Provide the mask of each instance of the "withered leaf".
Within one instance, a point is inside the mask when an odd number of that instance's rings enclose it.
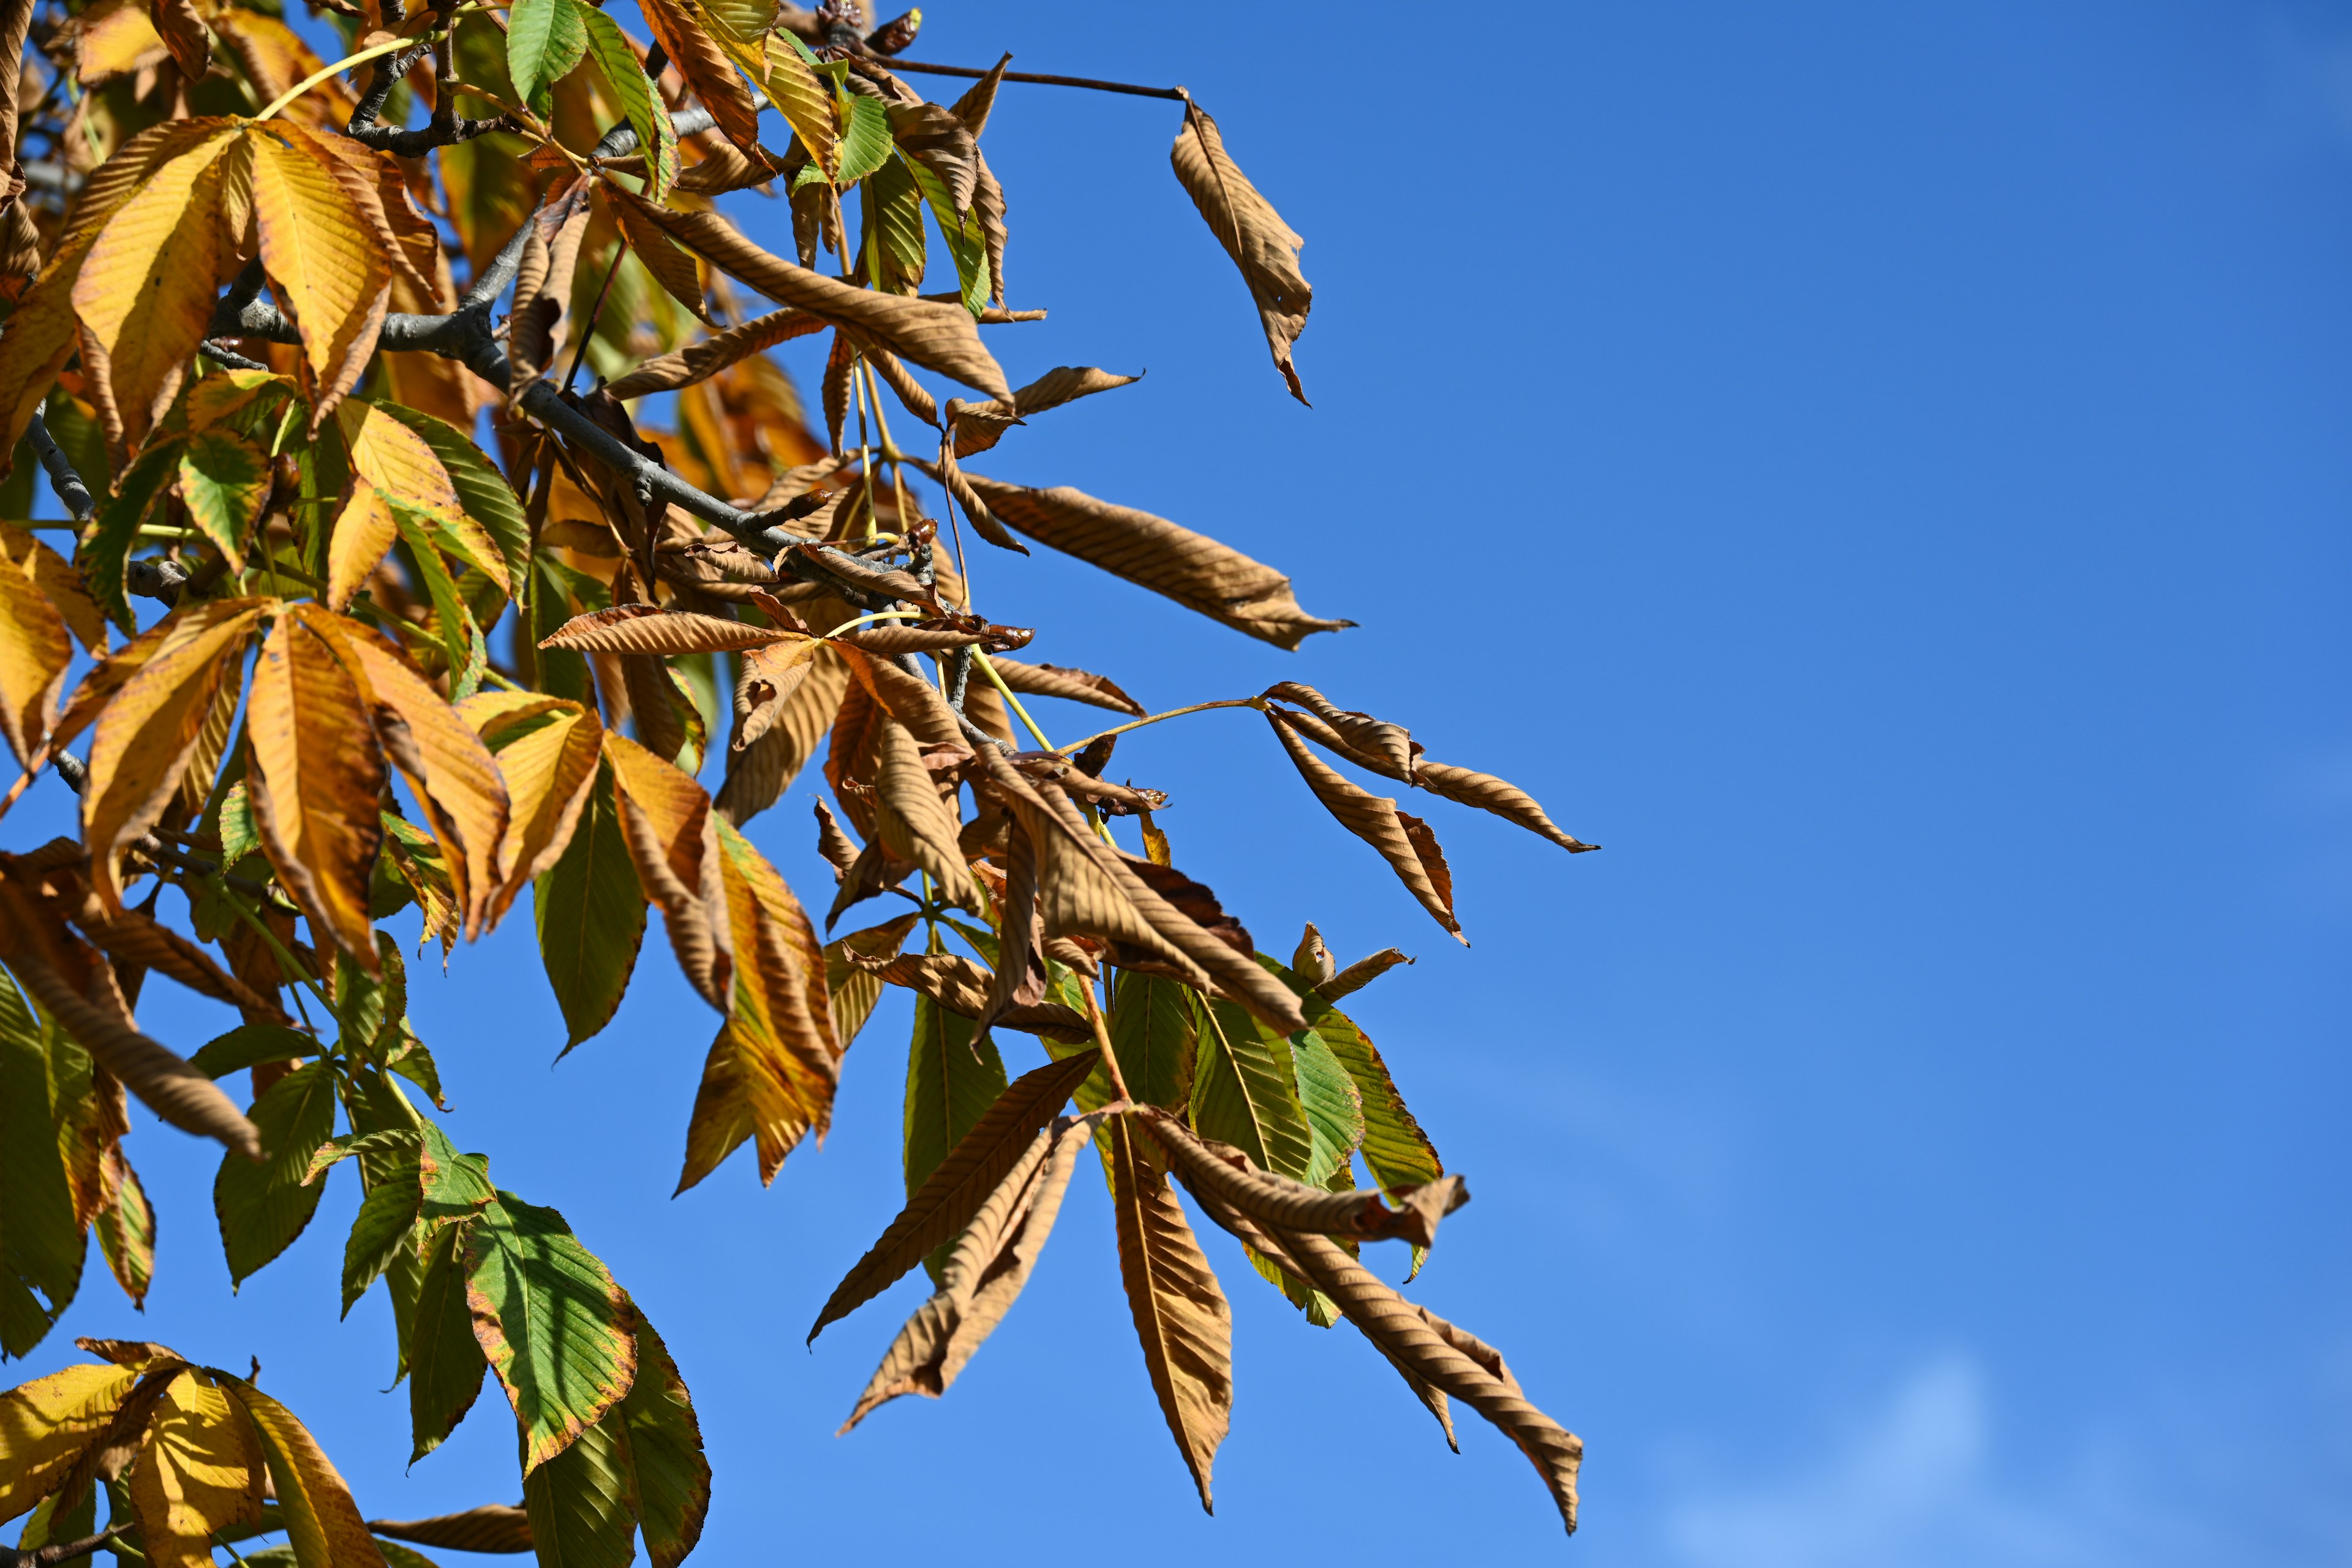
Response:
[[[1231,1309],[1162,1173],[1144,1159],[1132,1118],[1121,1117],[1109,1123],[1109,1171],[1122,1279],[1150,1380],[1171,1436],[1195,1481],[1204,1510],[1212,1511],[1211,1472],[1214,1456],[1229,1426],[1233,1394]]]
[[[1099,1050],[1087,1049],[1032,1070],[1011,1082],[939,1164],[831,1295],[806,1336],[811,1342],[824,1329],[883,1291],[947,1240],[964,1231],[992,1195],[1035,1146],[1034,1142],[1099,1059]]]
[[[383,835],[379,801],[389,777],[362,693],[330,643],[303,616],[282,614],[264,644],[248,697],[247,726],[252,761],[247,783],[263,847],[275,871],[315,924],[372,974],[379,968],[370,906],[370,885]]]
[[[817,331],[826,324],[823,318],[798,310],[787,309],[767,313],[698,342],[644,362],[635,370],[607,385],[609,395],[624,400],[696,384],[751,356],[784,342]]]
[[[1401,1206],[1392,1210],[1378,1190],[1331,1191],[1257,1168],[1243,1150],[1197,1138],[1177,1117],[1148,1105],[1137,1112],[1191,1185],[1213,1192],[1220,1202],[1273,1233],[1311,1232],[1360,1241],[1402,1239],[1422,1248],[1433,1246],[1438,1222],[1470,1198],[1459,1174],[1446,1175],[1398,1195]]]
[[[754,246],[716,212],[682,213],[662,208],[614,186],[614,200],[635,207],[684,246],[781,303],[806,310],[905,359],[1000,398],[1010,395],[1001,369],[981,342],[968,311],[915,298],[858,289],[788,262]]]
[[[954,953],[901,954],[886,959],[863,959],[853,956],[850,963],[888,984],[916,989],[949,1012],[974,1020],[986,1017],[993,988],[992,973],[971,959]],[[994,1023],[1069,1044],[1084,1044],[1095,1039],[1090,1025],[1082,1014],[1062,1004],[1040,1001],[1010,1004],[996,1013]]]
[[[722,885],[716,823],[707,794],[686,773],[634,741],[608,731],[604,737],[604,754],[613,765],[625,837],[646,893],[663,910],[665,924],[682,971],[699,994],[723,1014],[730,1010],[735,954],[728,902]]]
[[[1147,716],[1148,710],[1108,678],[1075,668],[1047,664],[1033,664],[1001,657],[992,657],[991,662],[1008,688],[1021,694],[1057,697],[1137,717]]]
[[[1270,708],[1267,718],[1309,787],[1341,825],[1370,845],[1386,859],[1406,888],[1433,917],[1466,946],[1454,912],[1450,875],[1437,841],[1420,819],[1397,810],[1394,799],[1375,796],[1353,784],[1308,749],[1285,714]]]
[[[1184,124],[1171,151],[1175,173],[1217,238],[1238,267],[1258,309],[1272,357],[1294,396],[1304,405],[1307,402],[1292,362],[1292,346],[1304,329],[1312,301],[1312,289],[1297,270],[1297,254],[1304,243],[1228,157],[1213,119],[1188,100]]]
[[[1294,650],[1307,635],[1349,627],[1353,622],[1312,616],[1297,605],[1288,577],[1222,543],[1143,511],[1103,501],[1066,486],[1040,489],[1017,486],[967,473],[965,477],[996,517],[1021,533],[1161,595],[1255,637]]]
[[[576,616],[538,643],[538,647],[632,655],[672,655],[729,651],[761,647],[779,639],[779,632],[740,621],[689,611],[663,609],[646,604],[621,605]]]
[[[1097,1117],[1064,1119],[1041,1132],[974,1214],[946,1264],[940,1290],[914,1314],[890,1348],[842,1429],[845,1433],[881,1403],[910,1392],[939,1398],[1016,1300],[1051,1229],[1077,1159],[1091,1138]]]
[[[978,904],[971,879],[957,844],[958,816],[941,798],[939,784],[908,731],[895,721],[886,723],[879,738],[877,790],[877,823],[879,840],[895,858],[914,863],[930,876],[946,903],[977,910]]]

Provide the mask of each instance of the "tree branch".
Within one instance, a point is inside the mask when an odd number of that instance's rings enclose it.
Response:
[[[87,522],[93,514],[95,504],[91,492],[47,427],[41,413],[37,410],[31,416],[25,436],[39,459],[60,502],[65,505],[76,522]]]
[[[54,1543],[27,1551],[0,1545],[0,1568],[50,1568],[54,1564],[88,1556],[132,1527],[131,1521],[114,1522],[99,1533],[79,1541]]]
[[[1184,87],[1159,88],[1091,79],[1006,71],[1000,79],[1003,81],[1061,86],[1188,102],[1190,98]],[[976,79],[991,75],[987,69],[918,62],[890,57],[886,69]]]

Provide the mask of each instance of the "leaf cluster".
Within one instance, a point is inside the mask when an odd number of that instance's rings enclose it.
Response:
[[[832,1292],[809,1338],[922,1267],[933,1288],[891,1343],[846,1423],[906,1393],[942,1395],[1021,1295],[1090,1145],[1118,1215],[1112,1253],[1157,1401],[1204,1508],[1234,1394],[1230,1305],[1191,1217],[1204,1215],[1312,1325],[1354,1321],[1444,1427],[1465,1403],[1526,1451],[1572,1531],[1580,1444],[1528,1402],[1498,1353],[1369,1273],[1364,1243],[1402,1240],[1418,1274],[1443,1217],[1467,1199],[1344,999],[1408,958],[1391,948],[1342,970],[1312,928],[1285,962],[1174,860],[1163,791],[1109,776],[1122,735],[1207,709],[1255,709],[1313,795],[1457,939],[1453,876],[1432,826],[1344,769],[1490,813],[1573,853],[1589,849],[1507,781],[1429,758],[1408,731],[1295,682],[1153,713],[1110,677],[1023,657],[1042,633],[982,613],[974,566],[1047,546],[1284,650],[1350,623],[1307,613],[1283,573],[1181,523],[1072,489],[974,472],[1019,426],[1140,378],[1065,365],[1014,387],[983,333],[1045,315],[1008,305],[1006,195],[981,144],[1007,83],[1050,80],[1181,100],[1173,172],[1243,279],[1286,386],[1312,301],[1291,230],[1184,92],[981,70],[946,104],[909,85],[918,12],[881,27],[760,0],[643,0],[648,40],[583,0],[321,3],[345,52],[330,63],[266,0],[0,0],[0,29],[27,58],[0,149],[0,731],[29,784],[52,774],[79,795],[80,835],[0,857],[0,1352],[25,1355],[76,1300],[91,1236],[134,1303],[153,1275],[156,1210],[123,1153],[129,1099],[224,1150],[212,1203],[233,1282],[295,1245],[332,1179],[361,1186],[340,1280],[342,1311],[380,1285],[391,1302],[415,1459],[440,1446],[493,1382],[516,1418],[523,1500],[433,1521],[367,1522],[300,1423],[255,1384],[152,1345],[80,1341],[101,1359],[0,1396],[0,1520],[31,1512],[25,1545],[193,1563],[274,1530],[288,1539],[239,1559],[414,1566],[416,1546],[523,1552],[573,1568],[681,1561],[699,1536],[712,1482],[685,1379],[644,1312],[558,1214],[503,1190],[444,1130],[440,1068],[411,1022],[400,922],[444,962],[509,919],[524,891],[568,1052],[609,1026],[638,972],[651,910],[714,1030],[682,1142],[681,1193],[748,1145],[763,1184],[832,1117],[844,1057],[893,989],[910,993],[901,1210]],[[749,826],[805,776],[833,887],[815,919]],[[142,1031],[134,1009],[155,974],[236,1010],[240,1024],[187,1055]],[[755,187],[787,204],[790,253],[757,246],[718,204]],[[1030,710],[1050,698],[1120,721],[1057,747]],[[823,368],[807,408],[773,351],[822,335]],[[37,468],[75,520],[56,549],[28,522]],[[876,899],[890,918],[831,933]]]

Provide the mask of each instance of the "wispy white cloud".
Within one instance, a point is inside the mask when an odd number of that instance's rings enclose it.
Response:
[[[1946,1356],[1921,1366],[1807,1462],[1778,1474],[1760,1465],[1732,1487],[1687,1492],[1664,1517],[1664,1559],[1683,1568],[2164,1568],[2176,1564],[2315,1564],[2341,1562],[2352,1542],[2336,1510],[2291,1521],[2239,1484],[2245,1468],[2224,1442],[2150,1442],[2089,1451],[2063,1473],[2021,1481],[1997,1467],[1996,1418],[1981,1370],[1967,1356]]]

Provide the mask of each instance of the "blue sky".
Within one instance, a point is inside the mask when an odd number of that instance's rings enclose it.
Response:
[[[415,1016],[451,1087],[453,1134],[522,1195],[560,1207],[661,1326],[694,1390],[719,1476],[702,1559],[1029,1560],[1043,1531],[1144,1530],[1150,1553],[1333,1551],[1359,1563],[1553,1558],[1643,1565],[2331,1564],[2352,1555],[2345,956],[2352,925],[2352,691],[2345,680],[2352,424],[2352,18],[2322,5],[1496,7],[1431,27],[1426,8],[935,7],[922,58],[1189,85],[1307,246],[1317,310],[1297,353],[1313,411],[1285,396],[1241,287],[1167,170],[1172,104],[1008,87],[987,138],[1010,197],[1012,300],[1054,315],[991,337],[1016,383],[1057,363],[1150,372],[1143,384],[1045,416],[974,466],[1160,511],[1289,570],[1307,608],[1362,624],[1286,656],[1058,559],[977,563],[983,609],[1041,628],[1034,656],[1108,672],[1155,708],[1299,680],[1411,726],[1433,755],[1510,776],[1604,853],[1570,858],[1496,822],[1432,802],[1474,949],[1462,952],[1315,805],[1254,715],[1213,713],[1132,738],[1118,767],[1170,792],[1176,857],[1279,952],[1314,919],[1344,961],[1392,942],[1417,954],[1354,1007],[1475,1203],[1452,1220],[1416,1294],[1506,1350],[1529,1394],[1587,1440],[1584,1531],[1569,1545],[1525,1460],[1470,1419],[1459,1459],[1354,1331],[1309,1329],[1213,1239],[1236,1311],[1237,1407],[1206,1520],[1160,1424],[1125,1320],[1101,1191],[1085,1169],[1025,1298],[944,1402],[899,1401],[843,1440],[831,1435],[920,1289],[910,1281],[803,1351],[815,1306],[897,1207],[904,1006],[884,1012],[850,1055],[836,1129],[763,1193],[742,1161],[669,1200],[709,1020],[656,942],[616,1024],[566,1060],[524,918],[415,987]],[[380,1295],[333,1325],[347,1181],[291,1253],[231,1297],[205,1199],[215,1159],[143,1116],[129,1149],[162,1205],[160,1280],[143,1321],[97,1279],[26,1375],[72,1360],[71,1333],[138,1334],[262,1374],[325,1441],[372,1515],[417,1515],[519,1494],[508,1426],[490,1405],[412,1472]],[[752,830],[803,894],[824,888],[799,790]],[[143,1023],[192,1047],[228,1020],[156,987]],[[45,782],[7,825],[18,843],[63,828],[68,803]],[[747,222],[782,248],[779,210],[749,200]]]

